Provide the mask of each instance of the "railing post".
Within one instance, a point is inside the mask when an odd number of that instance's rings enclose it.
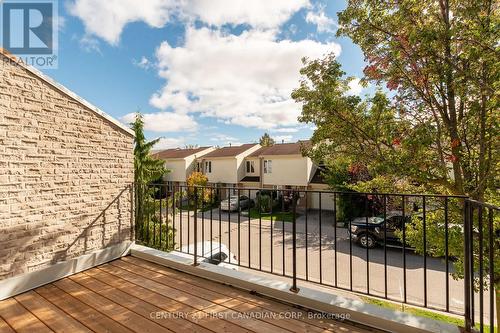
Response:
[[[197,266],[198,264],[198,259],[197,257],[198,253],[197,245],[198,241],[197,232],[198,231],[197,224],[198,196],[198,188],[195,186],[193,186],[194,190],[194,259],[193,266]],[[188,213],[189,215],[189,210]]]
[[[468,199],[464,199],[464,306],[465,328],[465,332],[471,332],[472,327],[471,316],[471,282],[471,260],[470,255],[471,251],[470,242],[472,236],[470,232],[471,217],[470,210],[470,204]]]
[[[130,241],[136,241],[136,225],[135,204],[135,186],[133,182],[130,186],[130,220],[131,232],[130,237],[131,237]]]
[[[293,246],[292,250],[292,254],[293,258],[292,257],[293,275],[293,283],[291,289],[289,290],[296,293],[300,290],[297,286],[297,269],[296,240],[297,239],[296,232],[296,214],[297,198],[295,190],[292,192],[293,202],[293,219],[292,232],[293,236],[292,245]]]

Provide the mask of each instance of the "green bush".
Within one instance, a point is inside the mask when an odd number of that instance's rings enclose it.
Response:
[[[263,213],[270,213],[273,203],[273,201],[269,195],[258,195],[256,198],[256,208],[261,210],[260,211]]]
[[[146,222],[147,226],[146,228],[143,228],[142,233],[143,244],[150,247],[166,251],[172,251],[175,245],[174,242],[174,229],[169,222],[160,224],[159,218],[156,216],[154,216]]]

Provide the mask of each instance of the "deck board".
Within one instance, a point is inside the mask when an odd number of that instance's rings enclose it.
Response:
[[[107,298],[116,303],[121,305],[138,314],[174,332],[194,332],[207,333],[211,331],[200,326],[183,319],[178,319],[162,318],[164,319],[151,318],[151,313],[157,313],[163,311],[161,308],[113,287],[90,276],[85,274],[80,274],[70,277],[72,280],[93,291]]]
[[[11,298],[0,302],[0,316],[16,331],[20,333],[24,333],[39,332],[43,333],[48,332],[54,332],[33,314],[26,309],[18,302],[13,298]]]
[[[9,326],[7,322],[5,322],[0,316],[0,333],[15,333],[15,331]]]
[[[34,291],[30,291],[15,297],[16,300],[53,330],[57,332],[78,333],[92,333],[92,331],[76,320],[68,315],[51,303],[35,292]]]
[[[356,332],[360,333],[368,331],[338,321],[310,318],[304,310],[212,281],[173,270],[163,266],[132,257],[126,257],[74,275],[6,300],[0,302],[0,333],[29,332],[43,333],[47,332],[122,333],[163,333],[180,332],[185,333],[238,332]],[[280,314],[291,311],[300,315],[293,318],[280,317]]]
[[[352,330],[344,329],[342,325],[335,321],[329,320],[322,320],[307,316],[307,312],[294,307],[282,303],[271,301],[269,299],[253,295],[249,293],[243,293],[234,288],[229,288],[219,283],[169,269],[163,266],[154,263],[129,256],[122,258],[122,261],[132,263],[139,267],[161,273],[171,277],[175,277],[176,279],[189,282],[194,285],[199,286],[218,293],[231,296],[239,299],[247,303],[258,305],[262,311],[285,312],[298,312],[302,314],[299,318],[288,320],[294,324],[308,332],[343,331],[353,332]],[[363,330],[359,330],[361,333]]]
[[[137,298],[156,306],[164,311],[171,313],[183,313],[187,314],[196,313],[198,310],[182,303],[176,301],[147,289],[106,272],[102,269],[88,270],[84,273],[101,281],[107,283],[117,289]],[[215,332],[229,332],[233,331],[238,332],[242,331],[240,327],[231,324],[227,322],[208,317],[195,321],[192,317],[188,316],[184,318],[176,318],[177,321],[184,320],[189,321],[193,326],[194,331],[198,328],[198,325]]]
[[[69,279],[64,279],[56,282],[55,285],[69,294],[91,307],[99,311],[111,319],[136,332],[140,332],[141,331],[147,333],[151,332],[166,333],[172,332],[167,329],[129,310],[121,305],[109,300],[106,298],[88,289]]]
[[[161,271],[141,270],[139,268],[146,268],[146,266],[138,266],[128,261],[112,262],[112,264],[131,272],[137,271],[143,276],[158,282],[170,285],[175,285],[188,291],[193,295],[197,295],[203,298],[223,306],[210,309],[210,312],[216,311],[225,311],[231,314],[236,312],[243,313],[253,312],[256,313],[266,313],[268,316],[261,319],[261,325],[267,329],[279,332],[284,328],[290,330],[297,330],[299,326],[306,331],[311,332],[322,332],[326,330],[309,325],[303,325],[303,323],[292,319],[274,319],[272,315],[279,316],[279,312],[267,310],[256,304],[248,302],[243,299],[239,299],[235,294],[229,295],[223,292],[212,291],[204,287],[192,283],[192,281],[187,282],[181,279],[162,274]],[[249,322],[253,324],[254,320]]]
[[[36,289],[36,292],[61,309],[70,316],[77,320],[95,332],[100,333],[104,333],[108,332],[113,333],[118,333],[122,332],[127,333],[133,332],[126,327],[102,314],[98,311],[92,308],[75,298],[67,294],[63,291],[55,286],[51,284]]]

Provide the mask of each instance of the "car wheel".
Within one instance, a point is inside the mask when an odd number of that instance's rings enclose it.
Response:
[[[358,244],[364,248],[373,248],[376,246],[376,242],[373,236],[372,237],[371,235],[366,233],[359,236],[358,237]]]

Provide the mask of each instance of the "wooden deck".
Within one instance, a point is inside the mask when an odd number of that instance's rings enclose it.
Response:
[[[38,333],[51,332],[115,332],[119,333],[138,332],[295,332],[366,332],[368,331],[337,321],[326,319],[310,318],[306,312],[278,302],[254,295],[244,291],[173,270],[134,257],[126,257],[83,272],[0,302],[0,332]],[[295,314],[295,319],[285,318],[284,314]]]

